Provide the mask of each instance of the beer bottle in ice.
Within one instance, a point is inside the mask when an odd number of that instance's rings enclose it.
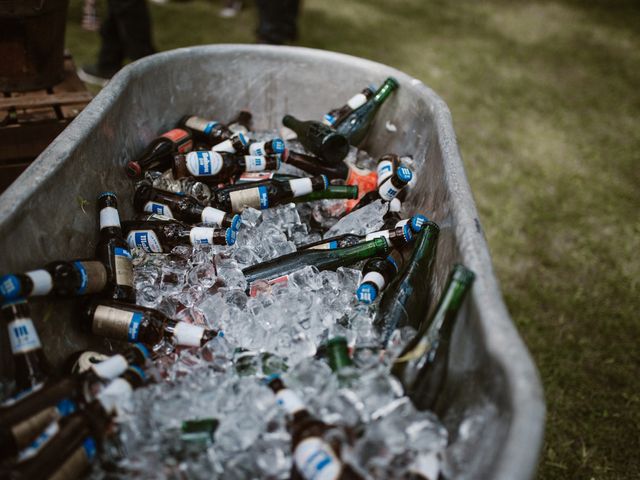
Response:
[[[410,227],[406,224],[386,230],[375,231],[365,235],[360,235],[348,233],[333,237],[328,238],[311,243],[302,245],[298,247],[298,251],[309,250],[332,250],[338,248],[342,248],[354,245],[377,238],[384,238],[390,247],[401,247],[413,241],[414,235]]]
[[[185,127],[191,131],[195,139],[202,141],[212,146],[218,144],[231,137],[234,134],[225,125],[219,122],[210,120],[197,116],[184,116],[179,122],[179,126],[184,128]]]
[[[316,121],[301,121],[290,115],[286,115],[283,119],[283,124],[294,131],[297,135],[299,140],[307,150],[323,159],[329,164],[337,164],[343,160],[347,155],[349,150],[349,142],[343,135],[336,133],[336,131],[320,122]]]
[[[401,166],[396,169],[394,173],[381,183],[377,190],[366,193],[352,210],[356,210],[365,206],[375,201],[380,199],[384,201],[389,202],[398,195],[399,192],[409,184],[413,176],[413,172],[407,167]]]
[[[98,202],[100,229],[99,239],[96,248],[96,256],[105,266],[107,270],[107,285],[103,295],[107,298],[131,302],[135,302],[135,292],[133,286],[133,274],[132,259],[127,244],[122,235],[116,195],[112,192],[103,192],[98,198]]]
[[[175,128],[165,133],[151,142],[143,152],[134,160],[128,162],[126,169],[127,175],[132,178],[139,178],[143,176],[144,172],[151,170],[163,171],[170,168],[173,155],[179,153],[188,153],[193,147],[193,143],[191,131],[187,129],[179,128]]]
[[[123,221],[123,230],[130,248],[139,248],[150,253],[160,253],[167,252],[179,245],[233,245],[236,240],[236,231],[230,228],[218,229],[203,227],[191,227],[177,221],[167,220],[169,221]]]
[[[392,256],[386,257],[378,257],[367,260],[362,271],[363,278],[358,287],[356,293],[358,300],[363,303],[369,304],[375,301],[383,290],[388,285],[398,272],[398,266]]]
[[[277,170],[280,166],[280,156],[240,155],[211,151],[198,151],[183,155],[174,156],[172,167],[174,178],[194,177],[203,182],[215,186],[222,182],[227,182],[233,177],[243,172],[259,172],[267,170]]]
[[[324,115],[322,122],[326,125],[334,128],[338,125],[352,112],[366,103],[370,99],[371,99],[377,90],[375,86],[370,85],[348,100],[346,104],[341,107],[330,110],[327,114]]]

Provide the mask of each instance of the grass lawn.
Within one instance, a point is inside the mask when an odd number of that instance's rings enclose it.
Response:
[[[544,383],[548,412],[546,440],[539,470],[539,479],[640,479],[640,320],[638,313],[640,290],[640,145],[640,3],[631,1],[538,1],[334,0],[304,0],[299,45],[350,53],[397,67],[435,89],[450,106],[470,182],[479,208],[507,305],[539,368]],[[195,1],[151,6],[157,48],[162,50],[195,44],[253,42],[256,13],[251,2],[238,18],[223,20],[216,16],[221,2]],[[94,61],[99,42],[97,35],[80,30],[80,0],[72,0],[66,41],[78,64]]]

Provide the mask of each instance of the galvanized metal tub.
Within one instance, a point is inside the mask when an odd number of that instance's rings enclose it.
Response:
[[[157,134],[172,127],[184,113],[227,119],[244,107],[253,111],[256,128],[277,128],[285,112],[304,118],[317,118],[370,81],[380,84],[390,74],[398,79],[401,87],[381,110],[366,147],[374,157],[389,152],[413,155],[417,163],[419,182],[407,203],[407,210],[425,213],[441,226],[434,280],[424,293],[438,297],[453,262],[462,262],[477,274],[472,293],[454,333],[449,376],[445,387],[446,407],[441,413],[458,447],[451,454],[456,478],[524,480],[534,476],[543,437],[545,408],[539,375],[505,308],[455,138],[449,110],[440,97],[416,79],[390,67],[351,56],[303,48],[242,45],[219,45],[180,49],[148,57],[124,68],[0,198],[0,273],[32,269],[52,260],[92,256],[97,237],[95,207],[96,193],[109,189],[119,193],[122,217],[131,216],[132,183],[124,175],[123,165]],[[49,358],[59,366],[68,353],[105,342],[81,333],[76,324],[72,301],[33,301],[34,318]],[[395,133],[384,127],[387,119],[397,127]]]

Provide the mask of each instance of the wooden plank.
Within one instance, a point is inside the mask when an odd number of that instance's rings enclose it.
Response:
[[[0,128],[0,159],[0,163],[12,162],[18,160],[34,160],[68,124],[70,120],[47,120],[49,121],[24,124],[15,124]]]
[[[44,95],[36,97],[20,97],[0,98],[0,110],[13,107],[17,109],[24,109],[42,107],[51,107],[57,105],[63,106],[77,104],[88,103],[94,97],[87,91],[81,92],[67,92]]]

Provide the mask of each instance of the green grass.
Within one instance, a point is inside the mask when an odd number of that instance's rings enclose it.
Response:
[[[536,1],[320,0],[305,0],[299,45],[350,53],[392,65],[424,81],[443,97],[451,109],[463,157],[509,310],[536,361],[543,380],[548,410],[546,441],[540,462],[539,479],[640,479],[640,322],[638,318],[640,265],[640,153],[640,4],[630,1]],[[252,6],[235,19],[221,20],[216,15],[219,3],[194,1],[152,6],[156,44],[160,50],[201,43],[252,42],[257,13]],[[98,47],[97,35],[79,30],[80,2],[72,1],[66,42],[79,64],[93,61]]]

